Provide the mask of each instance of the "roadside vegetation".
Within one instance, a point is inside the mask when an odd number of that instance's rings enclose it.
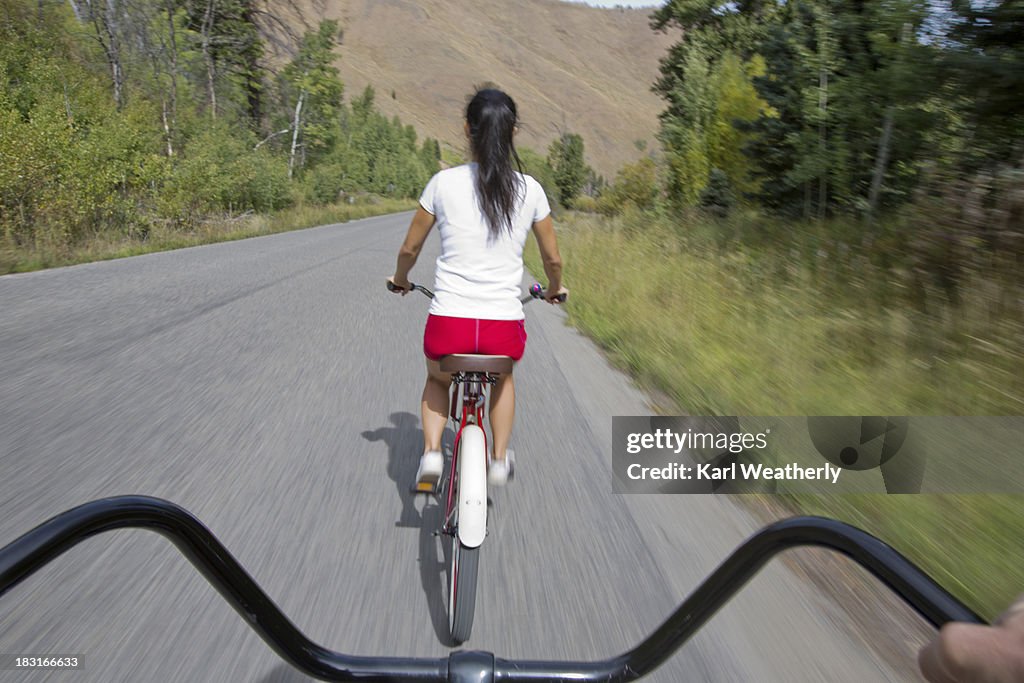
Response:
[[[667,414],[788,415],[1018,415],[1024,413],[1024,107],[1023,16],[1013,2],[953,3],[940,13],[935,3],[913,0],[873,3],[816,0],[727,2],[685,1],[667,4],[652,15],[652,25],[682,27],[684,36],[665,58],[656,88],[665,99],[659,149],[622,168],[610,183],[563,199],[573,210],[558,217],[559,240],[565,257],[570,319],[657,396]],[[1024,588],[1023,496],[873,496],[776,497],[792,511],[829,515],[862,527],[901,549],[982,614],[992,617]],[[542,272],[534,250],[528,258],[534,272]]]
[[[414,200],[367,196],[351,203],[297,205],[271,213],[258,214],[247,212],[237,216],[208,217],[188,229],[166,224],[155,224],[144,237],[101,231],[89,238],[72,244],[22,246],[18,248],[0,247],[0,274],[23,272],[138,255],[232,240],[242,239],[318,226],[330,225],[373,216],[412,210],[417,206]]]
[[[565,279],[573,294],[567,307],[570,321],[598,343],[612,360],[657,397],[663,414],[726,415],[925,415],[1020,414],[1024,387],[1024,317],[1009,314],[1000,304],[1010,272],[995,274],[986,263],[967,267],[958,306],[947,303],[940,287],[927,285],[927,306],[919,308],[908,301],[912,274],[876,264],[862,251],[822,237],[816,225],[709,219],[696,214],[688,219],[630,211],[613,218],[576,213],[565,214],[556,226],[566,266]],[[867,529],[906,553],[976,609],[992,617],[1024,586],[1024,541],[1019,532],[1024,513],[1024,498],[1013,496],[807,496],[779,499],[795,512],[831,516]],[[735,236],[747,227],[760,237],[749,245]],[[543,272],[534,247],[527,258],[532,272]],[[772,226],[779,231],[766,245],[759,242]],[[1014,283],[1012,293],[1018,302],[1024,291]]]
[[[417,194],[439,166],[441,151],[436,139],[418,140],[414,128],[378,113],[372,87],[347,99],[332,60],[340,29],[328,20],[302,35],[281,34],[284,23],[262,4],[246,0],[88,3],[0,0],[0,273],[39,268],[261,234],[413,208]],[[287,2],[272,9],[288,12]]]
[[[323,21],[301,34],[290,27],[303,25],[298,5],[257,0],[171,0],[147,3],[124,0],[102,3],[49,0],[0,0],[0,274],[137,254],[306,227],[415,208],[415,199],[433,173],[464,161],[463,153],[429,137],[420,141],[414,128],[378,112],[374,88],[347,94],[333,62],[343,33],[336,21]],[[583,163],[583,138],[568,132],[553,142],[546,156],[525,148],[519,150],[527,170],[548,187],[553,203],[569,202],[579,191],[600,189],[595,173]]]

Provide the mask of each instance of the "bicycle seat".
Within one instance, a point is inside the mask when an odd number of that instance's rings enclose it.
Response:
[[[441,357],[440,364],[441,371],[446,373],[469,372],[478,372],[500,374],[508,374],[512,372],[514,363],[512,357],[498,355],[464,354],[452,354]]]

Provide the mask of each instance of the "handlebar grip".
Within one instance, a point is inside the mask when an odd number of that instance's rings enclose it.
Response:
[[[406,291],[405,289],[397,286],[389,279],[386,283],[387,289],[392,292]],[[408,291],[412,292],[415,288],[415,285],[410,282],[410,287]]]
[[[530,288],[530,295],[537,299],[546,299],[542,286],[538,283],[534,283]],[[556,297],[556,301],[563,304],[567,299],[567,294],[563,293]]]

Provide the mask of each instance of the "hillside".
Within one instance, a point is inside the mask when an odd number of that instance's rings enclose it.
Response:
[[[549,0],[522,0],[512,3],[481,3],[468,0],[339,0],[327,3],[311,2],[304,8],[308,24],[323,18],[339,19],[343,34],[337,64],[349,97],[370,84],[376,89],[379,109],[414,125],[421,136],[437,137],[446,146],[461,152],[465,148],[460,119],[467,95],[477,83],[494,82],[516,99],[523,122],[518,142],[544,154],[561,129],[583,135],[588,163],[609,179],[621,165],[657,147],[655,139],[662,102],[650,89],[658,73],[658,62],[676,37],[651,31],[648,24],[649,10],[607,10]]]

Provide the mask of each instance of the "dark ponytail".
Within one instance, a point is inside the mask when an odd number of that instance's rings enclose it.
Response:
[[[517,203],[521,198],[521,182],[513,167],[513,160],[521,173],[522,165],[513,145],[513,136],[517,121],[516,105],[510,97],[500,90],[487,88],[478,90],[467,106],[466,113],[472,154],[477,165],[476,187],[481,209],[487,221],[491,238],[497,238],[503,230],[511,234],[513,217]]]

